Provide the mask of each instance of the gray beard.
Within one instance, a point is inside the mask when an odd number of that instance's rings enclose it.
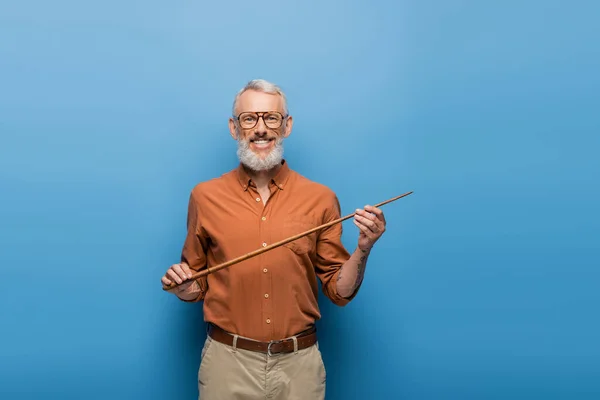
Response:
[[[283,138],[277,138],[275,141],[275,146],[271,152],[263,159],[259,158],[249,147],[249,142],[242,139],[238,139],[237,155],[241,163],[250,169],[256,171],[260,171],[272,169],[281,163],[283,159]]]

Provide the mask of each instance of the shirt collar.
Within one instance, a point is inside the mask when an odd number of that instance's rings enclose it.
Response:
[[[283,190],[286,184],[291,171],[288,164],[286,160],[282,160],[280,168],[276,175],[272,178],[272,182],[281,190]],[[250,177],[245,169],[240,162],[236,171],[238,180],[241,186],[246,191],[250,185],[253,184]]]

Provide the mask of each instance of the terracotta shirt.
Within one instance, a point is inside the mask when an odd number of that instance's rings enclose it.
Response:
[[[336,291],[336,280],[342,265],[351,257],[341,242],[342,224],[339,223],[198,279],[202,293],[194,301],[203,301],[205,321],[213,323],[230,332],[262,341],[275,340],[291,336],[309,328],[320,316],[318,304],[318,278],[321,282],[323,292],[334,303],[341,306],[347,304],[356,292],[349,298],[342,298]],[[264,204],[254,184],[241,166],[217,178],[198,184],[191,192],[188,213],[188,232],[182,251],[182,262],[186,262],[195,272],[205,269],[207,265],[214,266],[340,217],[340,207],[335,193],[325,186],[314,182],[293,171],[284,160],[280,170],[270,184],[270,199]]]

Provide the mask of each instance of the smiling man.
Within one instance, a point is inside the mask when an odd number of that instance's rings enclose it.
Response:
[[[175,282],[181,285],[169,291],[185,302],[203,302],[204,317],[208,324],[208,334],[202,351],[198,375],[199,398],[203,400],[230,399],[325,399],[326,372],[318,345],[315,323],[320,317],[317,297],[320,280],[323,293],[335,304],[343,307],[355,297],[363,280],[368,256],[374,244],[385,231],[385,219],[381,209],[369,206],[355,211],[354,224],[359,228],[356,249],[350,254],[341,243],[342,225],[336,224],[237,264],[197,279],[190,279],[193,273],[224,262],[340,217],[340,206],[336,194],[325,186],[310,180],[293,171],[283,157],[283,141],[292,133],[293,119],[287,108],[286,97],[279,87],[263,80],[255,80],[248,83],[235,97],[228,129],[238,144],[239,166],[217,178],[196,185],[190,195],[187,223],[188,231],[183,247],[181,262],[171,266],[161,280],[165,286]]]

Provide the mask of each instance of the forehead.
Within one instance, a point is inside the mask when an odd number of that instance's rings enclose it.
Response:
[[[239,98],[236,107],[236,113],[252,111],[278,111],[283,113],[283,99],[277,94],[270,94],[252,90],[246,90]]]

